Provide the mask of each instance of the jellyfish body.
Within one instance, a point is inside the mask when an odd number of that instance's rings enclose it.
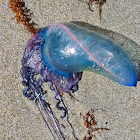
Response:
[[[22,61],[23,68],[22,73],[27,73],[28,70],[34,75],[39,73],[44,82],[49,81],[56,86],[60,93],[64,92],[68,92],[72,91],[73,92],[77,90],[78,82],[80,81],[83,71],[91,71],[107,77],[112,80],[126,86],[136,86],[137,82],[137,74],[132,62],[129,57],[123,49],[117,44],[112,40],[108,38],[93,31],[88,30],[71,23],[60,24],[59,22],[54,24],[43,28],[38,31],[28,42]]]

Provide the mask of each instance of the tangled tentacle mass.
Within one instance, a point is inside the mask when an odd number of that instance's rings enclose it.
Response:
[[[81,78],[83,72],[75,73],[71,76],[69,78],[65,78],[64,76],[59,75],[55,72],[50,71],[49,67],[46,66],[42,60],[41,51],[41,46],[44,42],[44,39],[36,34],[29,41],[26,48],[24,53],[24,57],[22,59],[22,63],[21,74],[23,78],[23,84],[26,88],[24,92],[23,92],[25,96],[36,102],[36,104],[40,103],[40,105],[43,109],[45,113],[45,116],[47,116],[47,120],[52,120],[51,124],[51,128],[50,127],[44,116],[42,116],[48,127],[54,139],[55,139],[54,133],[51,131],[55,130],[54,131],[59,139],[64,139],[57,120],[48,102],[47,103],[45,99],[43,96],[45,93],[41,87],[44,82],[49,82],[50,86],[50,89],[55,92],[55,98],[57,102],[56,106],[58,110],[61,110],[63,114],[62,114],[61,118],[67,117],[67,122],[68,122],[72,129],[75,139],[77,139],[75,135],[75,133],[71,123],[70,122],[68,116],[68,111],[62,99],[62,96],[63,92],[68,92],[68,93],[77,91],[78,89],[78,83]],[[38,79],[35,78],[35,75],[39,75]],[[39,112],[43,115],[41,111]]]

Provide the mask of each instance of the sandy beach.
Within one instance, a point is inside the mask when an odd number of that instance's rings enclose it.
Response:
[[[26,44],[32,35],[32,34],[28,32],[22,24],[17,24],[17,22],[14,18],[15,15],[9,7],[8,0],[2,0],[0,3],[0,55],[1,62],[0,67],[0,138],[2,140],[53,140],[53,139],[46,126],[34,102],[23,96],[24,87],[22,84],[22,78],[20,74],[21,62]],[[87,129],[84,124],[83,117],[88,111],[92,110],[97,124],[93,127],[98,128],[106,128],[111,130],[105,130],[93,131],[93,139],[98,140],[140,140],[140,81],[138,81],[137,87],[127,87],[114,82],[107,78],[90,72],[84,72],[81,80],[79,83],[79,90],[71,95],[73,95],[75,99],[71,99],[69,95],[64,93],[63,99],[69,111],[69,118],[74,128],[77,138],[81,140],[87,135]],[[68,22],[75,21],[84,22],[105,29],[110,30],[131,40],[128,44],[135,43],[139,53],[140,49],[140,0],[106,0],[106,2],[102,8],[102,18],[100,22],[98,5],[93,4],[92,8],[94,12],[90,11],[87,4],[88,0],[83,0],[83,2],[76,0],[25,0],[25,4],[33,13],[32,18],[37,24],[39,28],[58,22]],[[49,86],[46,82],[42,88],[48,92],[47,96],[56,116],[59,121],[62,131],[66,140],[73,140],[74,138],[70,127],[65,118],[61,120],[61,111],[57,110],[55,106],[56,102],[54,98],[55,94],[50,90]]]

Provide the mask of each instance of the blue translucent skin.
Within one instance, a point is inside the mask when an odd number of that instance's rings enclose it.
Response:
[[[88,30],[71,23],[63,24],[61,24],[57,23],[59,24],[54,24],[50,26],[48,26],[42,29],[38,32],[38,35],[44,38],[44,42],[41,47],[42,57],[43,60],[46,65],[49,66],[52,71],[56,71],[57,73],[62,75],[67,76],[71,75],[72,73],[86,71],[92,71],[101,75],[103,75],[114,81],[126,86],[136,86],[137,82],[137,74],[132,62],[128,56],[121,47],[112,40],[108,38],[93,31]]]

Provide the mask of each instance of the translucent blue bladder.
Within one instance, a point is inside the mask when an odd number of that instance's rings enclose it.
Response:
[[[45,64],[46,65],[50,67],[50,70],[66,77],[68,77],[74,73],[77,72],[87,71],[91,71],[107,77],[112,80],[126,86],[136,86],[137,82],[137,74],[133,64],[131,60],[124,50],[122,49],[120,45],[117,44],[112,40],[104,36],[93,31],[88,30],[71,23],[62,24],[58,23],[54,24],[41,29],[38,33],[38,35],[42,37],[44,41],[41,46],[41,49],[42,59]]]

